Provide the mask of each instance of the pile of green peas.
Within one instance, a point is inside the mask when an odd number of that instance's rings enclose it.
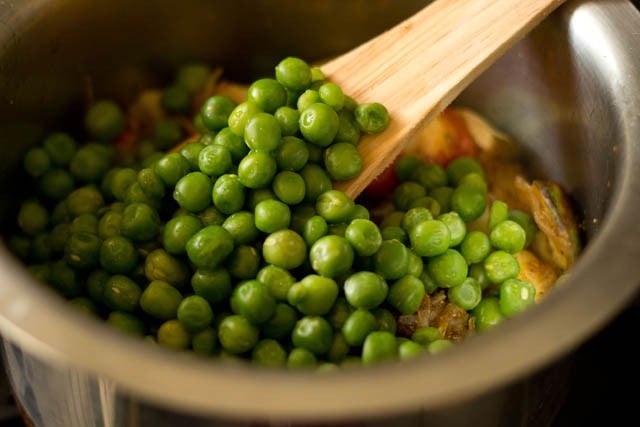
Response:
[[[33,185],[17,212],[17,228],[7,241],[32,274],[71,301],[73,306],[106,320],[112,327],[172,349],[234,360],[247,360],[262,366],[331,370],[339,366],[366,364],[438,352],[453,344],[434,326],[423,326],[407,337],[397,335],[397,316],[416,313],[425,295],[444,290],[449,301],[472,314],[478,331],[490,328],[534,303],[535,287],[517,278],[520,266],[513,254],[529,245],[536,230],[531,216],[496,200],[487,208],[487,187],[481,165],[473,158],[461,157],[444,168],[407,155],[394,166],[401,182],[391,196],[392,209],[374,223],[369,208],[332,187],[332,182],[354,178],[363,166],[357,147],[361,134],[383,132],[390,118],[382,103],[359,104],[301,58],[287,57],[275,66],[275,78],[262,78],[249,85],[246,101],[237,104],[225,95],[211,95],[190,117],[201,136],[175,152],[166,151],[187,136],[176,118],[192,114],[194,96],[204,86],[212,71],[204,64],[188,64],[179,69],[173,82],[162,91],[161,104],[166,116],[156,123],[149,135],[141,135],[134,158],[121,156],[113,144],[126,130],[128,120],[121,106],[109,99],[92,103],[84,118],[85,135],[75,138],[64,132],[52,132],[25,154],[23,166]],[[471,229],[489,209],[488,232]]]

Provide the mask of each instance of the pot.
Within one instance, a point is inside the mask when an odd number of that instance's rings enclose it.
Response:
[[[522,144],[530,174],[555,180],[567,189],[579,208],[586,247],[567,280],[536,306],[485,334],[472,337],[440,356],[326,374],[266,371],[162,350],[124,335],[72,309],[56,294],[35,281],[4,245],[0,246],[0,325],[3,359],[17,400],[33,425],[50,427],[135,426],[258,426],[321,425],[538,426],[550,424],[564,399],[573,351],[631,303],[638,287],[640,247],[636,243],[640,225],[636,217],[640,187],[640,59],[633,49],[640,41],[640,15],[628,0],[575,1],[563,5],[465,90],[455,103],[473,108]],[[224,66],[225,75],[241,81],[261,76],[285,55],[296,55],[312,61],[330,57],[364,41],[420,9],[427,1],[349,1],[299,2],[292,0],[180,1],[128,2],[125,7],[108,0],[6,1],[0,3],[0,131],[0,222],[5,230],[15,216],[15,197],[23,190],[15,178],[22,152],[55,124],[73,126],[88,86],[96,96],[112,96],[125,103],[135,91],[163,82],[177,65],[192,58]]]

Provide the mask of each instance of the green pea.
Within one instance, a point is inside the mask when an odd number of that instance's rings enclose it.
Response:
[[[274,158],[268,152],[260,151],[251,151],[239,162],[237,174],[242,184],[246,187],[254,189],[266,187],[270,185],[277,170],[277,164]]]
[[[300,112],[296,109],[292,108],[288,106],[282,106],[275,111],[274,116],[278,123],[281,129],[282,136],[291,136],[296,135],[299,131],[299,123]]]
[[[268,78],[262,78],[251,83],[247,91],[247,100],[255,102],[265,113],[273,113],[280,107],[286,105],[287,99],[287,94],[284,87],[276,79]]]
[[[370,309],[377,307],[385,301],[389,289],[385,280],[379,275],[375,273],[367,271],[360,271],[349,276],[344,283],[344,291],[347,301],[353,306],[357,308]]]
[[[508,206],[504,201],[496,200],[492,202],[489,212],[489,223],[488,221],[489,230],[492,230],[495,226],[509,218],[508,217],[508,213],[509,211]]]
[[[201,229],[203,225],[199,218],[191,215],[180,215],[169,220],[165,225],[163,231],[162,241],[164,249],[170,254],[175,255],[186,254],[186,245],[188,241],[195,233]]]
[[[181,287],[185,285],[188,280],[188,268],[182,260],[169,254],[163,249],[155,249],[146,256],[144,267],[145,275],[148,280],[162,280],[176,287]]]
[[[381,132],[387,128],[390,120],[387,109],[381,103],[375,102],[364,103],[357,106],[354,112],[355,118],[361,130],[366,133],[371,134],[376,134]]]
[[[254,219],[256,228],[261,231],[267,233],[271,233],[288,228],[291,222],[291,212],[289,206],[279,200],[269,199],[259,202],[256,206],[254,212]]]
[[[387,298],[387,302],[402,314],[411,314],[416,312],[420,306],[425,295],[424,285],[420,279],[411,275],[407,275],[394,282],[389,288]]]
[[[469,270],[469,276],[475,279],[483,290],[487,289],[491,284],[487,276],[482,262],[470,265]]]
[[[279,301],[286,301],[288,295],[289,289],[293,286],[296,281],[295,277],[290,272],[285,269],[272,264],[264,267],[257,272],[256,279],[263,283],[269,288],[271,294]]]
[[[458,246],[463,240],[466,234],[466,224],[459,215],[455,212],[448,212],[438,216],[438,220],[442,222],[446,225],[449,230],[450,234],[450,246],[453,247]]]
[[[418,256],[431,257],[440,255],[446,252],[451,245],[451,233],[449,227],[443,222],[439,220],[425,220],[415,225],[409,233],[412,248]]]
[[[526,242],[526,231],[517,222],[509,220],[504,220],[492,228],[489,237],[492,246],[497,249],[505,251],[512,254],[524,249]]]
[[[430,343],[426,346],[427,351],[431,354],[437,354],[441,352],[450,348],[453,344],[453,342],[447,339],[439,339],[441,340],[437,340]]]
[[[159,215],[153,208],[146,204],[142,203],[131,203],[125,207],[122,215],[121,226],[121,235],[135,242],[146,242],[155,238],[158,234],[160,230],[161,222]]]
[[[305,182],[305,201],[315,203],[319,196],[332,189],[332,182],[326,171],[318,165],[310,163],[299,171]]]
[[[168,320],[176,318],[178,307],[183,299],[182,295],[177,289],[166,282],[158,280],[153,280],[142,293],[140,299],[140,308],[147,314],[157,319],[164,320]]]
[[[232,164],[237,164],[245,156],[249,153],[249,149],[242,136],[236,135],[229,127],[225,127],[218,132],[213,139],[212,144],[218,146],[225,148],[230,153]],[[223,164],[228,168],[231,168],[231,165],[227,164],[226,154]]]
[[[211,203],[211,193],[213,185],[209,177],[201,172],[192,172],[179,179],[175,186],[173,197],[178,203],[183,208],[190,212],[196,213],[201,211],[208,207]]]
[[[122,275],[114,275],[109,278],[104,286],[102,299],[106,306],[113,310],[128,312],[133,312],[138,306],[142,291],[138,285],[134,281],[127,277]]]
[[[302,90],[307,88],[311,82],[312,77],[311,68],[304,60],[296,57],[286,57],[277,64],[275,68],[275,75],[278,82],[288,89],[297,90]]]
[[[292,230],[286,229],[282,229],[274,232],[267,236],[263,243],[262,252],[263,257],[266,262],[287,270],[292,270],[302,265],[306,259],[307,255],[307,248],[303,238],[299,234]]]
[[[426,164],[422,163],[409,172],[407,178],[420,184],[429,191],[439,187],[443,187],[447,185],[447,176],[445,170],[440,165],[434,164]]]
[[[216,179],[212,191],[210,190],[215,207],[222,213],[229,215],[239,211],[243,208],[245,201],[245,189],[238,175],[234,174],[225,174]]]
[[[395,207],[399,210],[406,211],[410,209],[411,202],[426,195],[426,189],[421,185],[412,181],[407,181],[398,185],[393,192],[392,196]]]
[[[208,327],[211,323],[213,319],[213,311],[207,300],[198,295],[190,295],[181,300],[177,308],[177,318],[187,331],[194,332],[200,331]]]
[[[138,261],[138,253],[134,245],[130,240],[120,236],[115,236],[107,238],[103,241],[99,249],[99,259],[101,267],[109,273],[118,274],[125,274],[133,270]]]
[[[473,230],[468,233],[463,240],[460,246],[460,252],[467,261],[468,264],[474,264],[482,262],[490,252],[491,246],[488,236],[483,231]]]
[[[415,330],[411,336],[411,340],[421,345],[425,346],[435,341],[443,338],[442,334],[437,327],[429,326],[424,326]]]
[[[452,186],[457,186],[462,178],[469,173],[476,173],[483,176],[484,172],[482,167],[477,160],[467,156],[461,156],[451,161],[447,166],[446,171],[449,182]]]
[[[69,237],[65,246],[65,259],[69,265],[77,269],[90,269],[96,266],[100,257],[101,245],[101,241],[95,234],[84,232],[73,232]]]
[[[34,236],[44,231],[48,225],[49,219],[49,215],[45,207],[35,201],[25,201],[20,207],[17,218],[18,225],[27,235]]]
[[[376,317],[368,310],[359,308],[351,312],[342,325],[341,331],[345,339],[349,345],[356,346],[362,345],[367,335],[371,332],[377,330],[378,325]]]
[[[103,270],[97,269],[89,273],[86,280],[86,289],[89,296],[94,302],[101,303],[104,289],[106,283],[110,277],[110,274]]]
[[[398,346],[398,356],[400,360],[407,360],[418,356],[423,353],[424,349],[421,345],[412,341],[406,341],[399,345]]]
[[[72,298],[80,295],[82,290],[75,270],[68,265],[63,259],[52,263],[50,268],[49,279],[50,284],[65,297]]]
[[[26,172],[33,178],[37,178],[41,176],[50,169],[52,161],[48,153],[42,147],[36,147],[28,150],[23,159],[23,166]]]
[[[511,317],[521,312],[535,303],[536,289],[532,284],[526,281],[514,278],[504,281],[500,286],[499,307],[502,314],[506,317]]]
[[[241,315],[254,324],[258,324],[266,322],[273,314],[275,309],[276,303],[275,299],[271,294],[267,286],[258,280],[247,280],[239,285],[235,288],[231,297],[231,307],[234,313]]]
[[[526,236],[525,244],[525,248],[529,246],[533,241],[537,232],[537,227],[532,215],[526,212],[519,210],[511,210],[508,215],[508,219],[513,221],[517,223],[525,230]]]
[[[176,74],[175,84],[185,89],[188,93],[193,94],[203,89],[211,74],[211,70],[208,65],[202,63],[195,62],[189,63],[180,66]]]
[[[451,187],[445,186],[441,186],[443,187],[439,187],[429,190],[429,196],[436,200],[439,206],[441,212],[446,212],[450,210],[451,203],[451,199],[454,189]]]
[[[351,349],[350,346],[340,331],[336,331],[333,335],[333,339],[329,350],[327,354],[327,358],[330,362],[335,363],[339,363],[347,357]]]
[[[161,104],[164,110],[171,114],[184,114],[188,113],[191,107],[191,95],[188,90],[180,86],[176,85],[174,86],[169,86],[162,91],[161,98]]]
[[[310,246],[314,244],[318,239],[328,234],[329,229],[325,219],[318,215],[314,215],[306,221],[304,225],[302,234],[307,245]]]
[[[362,170],[363,164],[363,159],[356,147],[352,144],[347,142],[338,142],[329,146],[324,152],[324,164],[330,177],[334,180],[339,181],[344,181],[352,179],[359,175]]]
[[[58,168],[52,168],[45,172],[38,180],[38,188],[42,195],[53,200],[62,200],[74,189],[75,185],[73,178],[67,170]]]
[[[142,336],[145,332],[145,324],[139,317],[133,314],[119,311],[111,311],[107,317],[106,323],[119,331],[136,336]]]
[[[245,211],[239,211],[232,214],[226,218],[222,225],[223,228],[228,231],[234,241],[234,245],[242,245],[251,244],[256,241],[259,235],[259,231],[254,222],[254,216],[251,212]]]
[[[115,168],[108,172],[105,176],[102,182],[102,192],[109,198],[113,198],[120,201],[124,201],[128,189],[133,183],[137,182],[137,171],[131,168]]]
[[[378,325],[377,330],[387,331],[396,334],[397,328],[397,323],[394,315],[387,308],[378,307],[371,310],[375,317]]]
[[[333,338],[333,332],[331,327],[327,320],[320,316],[304,316],[296,322],[291,337],[292,342],[295,347],[302,348],[307,350],[318,356],[324,355],[330,350]]]
[[[499,323],[505,318],[500,309],[500,304],[498,298],[492,297],[485,297],[480,302],[473,310],[473,314],[476,320],[476,329],[480,332],[487,330],[499,324]]]
[[[279,170],[299,171],[306,165],[309,159],[309,151],[305,142],[299,138],[292,136],[284,136],[280,144],[275,151],[274,154],[277,164]]]
[[[111,142],[122,132],[125,126],[125,116],[120,106],[111,100],[98,100],[90,106],[85,116],[85,127],[90,136],[94,139],[103,142]]]
[[[329,312],[335,301],[338,294],[338,285],[333,279],[316,275],[308,275],[300,281],[291,286],[288,292],[287,301],[305,315],[323,315]]]
[[[216,347],[217,343],[217,333],[215,329],[209,327],[193,334],[191,338],[191,347],[194,353],[198,355],[206,356],[211,355],[214,351]]]
[[[299,124],[300,130],[305,139],[309,142],[317,145],[321,147],[327,147],[332,143],[337,133],[339,126],[339,119],[335,110],[326,104],[316,102],[310,105],[301,112]]]
[[[272,151],[276,149],[280,144],[282,133],[280,125],[277,120],[272,114],[264,113],[257,113],[247,121],[244,132],[244,139],[247,145],[251,150]]]
[[[101,193],[95,186],[90,185],[82,187],[73,190],[67,197],[67,208],[71,217],[76,217],[80,215],[89,213],[94,214],[103,207],[105,202]]]
[[[234,243],[231,236],[222,226],[216,225],[210,225],[203,228],[192,236],[187,242],[186,247],[187,256],[192,263],[198,268],[214,268],[220,264],[233,251]]]
[[[50,134],[43,140],[42,147],[49,158],[52,164],[59,167],[63,167],[68,165],[73,157],[77,149],[77,142],[68,134],[64,132],[55,132]]]
[[[298,317],[296,310],[286,303],[277,303],[275,307],[274,312],[270,319],[263,324],[261,329],[264,336],[268,338],[279,339],[288,338],[293,330]]]
[[[394,335],[385,331],[374,331],[367,336],[364,342],[362,352],[362,361],[364,365],[368,365],[381,362],[393,360],[398,358],[398,350],[396,340]]]
[[[315,205],[317,213],[325,219],[329,224],[334,223],[341,223],[351,221],[355,208],[355,204],[353,200],[343,192],[338,190],[329,190],[319,195]]]
[[[178,153],[169,153],[164,155],[153,164],[152,169],[162,180],[167,186],[172,187],[177,183],[180,178],[190,172],[190,164],[183,156]]]
[[[287,353],[279,342],[273,339],[268,338],[259,341],[252,350],[252,362],[257,365],[271,368],[284,367],[287,361]]]
[[[154,172],[152,168],[142,168],[138,173],[137,177],[137,181],[141,188],[144,193],[148,196],[154,198],[162,198],[165,193],[165,185],[161,178]]]
[[[480,217],[485,210],[487,202],[486,197],[486,192],[483,191],[474,186],[468,185],[463,185],[456,187],[451,196],[451,208],[466,222],[470,222]]]
[[[467,276],[468,268],[465,258],[457,251],[453,249],[448,249],[447,251],[430,259],[427,264],[427,269],[429,274],[441,288],[449,288],[461,284]]]
[[[381,243],[379,250],[373,255],[375,273],[376,272],[384,278],[388,280],[393,280],[398,279],[406,275],[408,271],[409,261],[408,249],[404,244],[397,240],[386,240]]]
[[[320,237],[312,246],[309,252],[309,260],[314,271],[323,276],[335,278],[347,272],[351,269],[354,258],[354,254],[353,249],[347,240],[343,237],[332,235]]]
[[[335,141],[348,143],[350,144],[357,145],[361,137],[361,132],[358,124],[352,111],[349,111],[344,109],[338,112],[339,122],[338,130],[335,137]]]
[[[379,249],[382,244],[382,235],[378,227],[373,221],[366,219],[355,219],[350,222],[345,231],[345,237],[359,256],[370,256],[375,254]]]
[[[186,350],[189,346],[191,339],[189,332],[185,328],[183,324],[175,319],[165,321],[158,329],[157,338],[158,344],[177,351]]]
[[[508,279],[516,277],[520,271],[520,267],[516,258],[511,254],[507,252],[498,250],[498,251],[493,252],[486,257],[483,263],[484,269],[490,282],[495,283],[501,283]]]
[[[302,368],[306,368],[316,366],[317,360],[316,356],[310,351],[304,348],[293,348],[290,352],[287,359],[287,367],[293,369]]]
[[[195,271],[191,278],[191,286],[196,295],[203,297],[211,304],[216,304],[225,300],[231,296],[232,290],[231,276],[227,270],[223,268],[215,269],[199,269]]]
[[[447,295],[450,301],[467,311],[471,310],[477,306],[482,297],[482,289],[476,280],[469,277],[464,280],[461,284],[450,288],[447,291]]]
[[[223,95],[215,95],[210,97],[205,101],[200,109],[200,114],[203,123],[209,130],[218,131],[227,126],[227,122],[232,112],[236,106],[235,102],[228,97]]]
[[[301,203],[290,208],[292,214],[290,228],[300,234],[302,234],[304,230],[304,226],[307,221],[312,217],[317,215],[314,205],[309,203]]]
[[[259,253],[255,247],[247,245],[239,245],[234,248],[234,250],[229,258],[227,265],[228,270],[232,277],[243,280],[250,279],[255,277],[259,269],[261,261]]]
[[[299,96],[296,102],[297,109],[301,112],[305,110],[315,103],[321,102],[319,94],[317,90],[313,89],[307,89],[301,94]]]
[[[272,183],[272,188],[275,195],[283,202],[289,205],[295,205],[303,201],[305,196],[305,182],[301,175],[291,171],[282,171],[275,176]]]
[[[104,175],[109,169],[111,165],[111,158],[108,149],[104,146],[93,143],[89,143],[79,148],[72,157],[69,166],[69,170],[72,176],[79,182],[92,183],[96,183],[100,181]]]
[[[198,213],[197,216],[201,221],[204,226],[217,225],[222,225],[226,219],[225,215],[220,212],[215,206],[210,206],[203,211]],[[187,214],[186,210],[178,215],[182,215]]]
[[[263,111],[263,109],[254,101],[248,100],[237,105],[231,112],[228,119],[228,126],[231,132],[236,135],[243,137],[245,128],[247,122],[250,118]]]

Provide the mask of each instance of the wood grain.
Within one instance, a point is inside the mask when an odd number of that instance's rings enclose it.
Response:
[[[469,84],[483,71],[565,0],[436,0],[418,13],[370,41],[323,65],[322,69],[329,79],[342,87],[343,91],[360,103],[376,101],[386,105],[391,117],[389,127],[381,134],[364,136],[358,146],[364,163],[362,174],[352,180],[333,184],[354,198],[398,156],[406,142],[418,129],[437,115]]]

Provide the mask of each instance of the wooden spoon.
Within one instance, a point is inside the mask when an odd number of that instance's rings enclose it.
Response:
[[[565,0],[436,0],[416,14],[373,39],[323,65],[322,69],[329,80],[337,84],[359,103],[378,101],[386,106],[391,118],[388,128],[380,134],[364,136],[358,146],[363,159],[363,169],[359,176],[351,180],[333,183],[335,187],[355,197],[399,155],[406,143],[421,127],[434,118],[476,77]]]

